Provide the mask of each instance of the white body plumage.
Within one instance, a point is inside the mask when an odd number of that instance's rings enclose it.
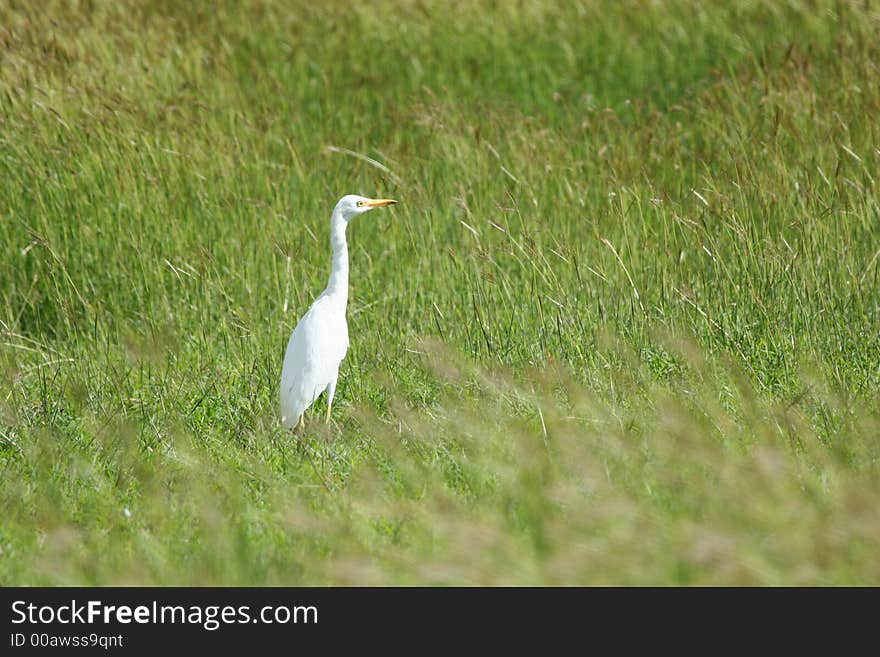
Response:
[[[289,340],[282,370],[281,385],[281,409],[282,423],[289,428],[298,423],[305,410],[326,390],[328,395],[328,405],[332,403],[340,366],[347,352],[349,345],[347,323],[345,316],[345,302],[334,296],[324,293],[314,303],[297,325]]]
[[[331,271],[327,287],[315,301],[297,325],[289,340],[282,370],[280,389],[280,407],[282,423],[287,427],[297,427],[304,413],[323,391],[327,392],[327,416],[329,420],[341,363],[347,353],[349,341],[346,313],[348,294],[348,255],[346,229],[348,222],[357,215],[375,208],[396,203],[388,198],[376,200],[354,195],[347,195],[338,202],[331,216],[331,236],[332,256]]]

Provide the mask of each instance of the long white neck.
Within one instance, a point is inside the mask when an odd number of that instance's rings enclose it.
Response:
[[[332,254],[331,269],[328,284],[324,294],[333,296],[341,300],[343,308],[347,305],[348,293],[349,270],[348,251],[346,235],[346,222],[340,213],[334,210],[331,219],[330,242],[331,240]]]

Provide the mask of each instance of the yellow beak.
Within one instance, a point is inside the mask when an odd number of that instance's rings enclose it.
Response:
[[[392,199],[372,199],[364,201],[364,205],[371,207],[381,207],[394,204],[398,202]]]

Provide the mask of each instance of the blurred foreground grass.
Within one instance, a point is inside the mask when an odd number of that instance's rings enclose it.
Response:
[[[73,452],[47,435],[25,445],[2,488],[5,532],[4,567],[6,581],[33,583],[280,584],[862,584],[880,581],[880,484],[877,467],[880,414],[863,404],[845,404],[819,385],[789,403],[760,399],[742,372],[729,371],[731,385],[718,386],[718,371],[687,344],[670,346],[689,366],[674,386],[656,383],[634,355],[612,375],[628,403],[609,403],[556,368],[532,372],[524,383],[506,373],[479,368],[426,341],[426,368],[446,382],[447,393],[429,409],[411,410],[402,399],[383,420],[369,407],[351,411],[358,442],[350,445],[354,432],[316,427],[301,446],[265,425],[248,443],[207,444],[186,431],[169,435],[167,447],[146,452],[138,447],[136,426],[85,421],[90,447]]]
[[[0,407],[0,584],[173,584],[478,583],[785,584],[878,583],[880,394],[879,15],[863,2],[434,2],[253,2],[0,2],[0,371],[6,384]],[[350,192],[398,197],[402,205],[352,226],[351,351],[343,366],[334,425],[311,424],[302,444],[276,426],[276,386],[286,337],[327,278],[327,218],[338,196]]]

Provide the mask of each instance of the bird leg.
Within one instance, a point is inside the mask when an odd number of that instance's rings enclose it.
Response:
[[[331,412],[332,406],[334,399],[337,380],[335,378],[328,383],[326,390],[327,394],[326,398],[327,402],[326,420],[326,424],[329,424],[331,419]]]

